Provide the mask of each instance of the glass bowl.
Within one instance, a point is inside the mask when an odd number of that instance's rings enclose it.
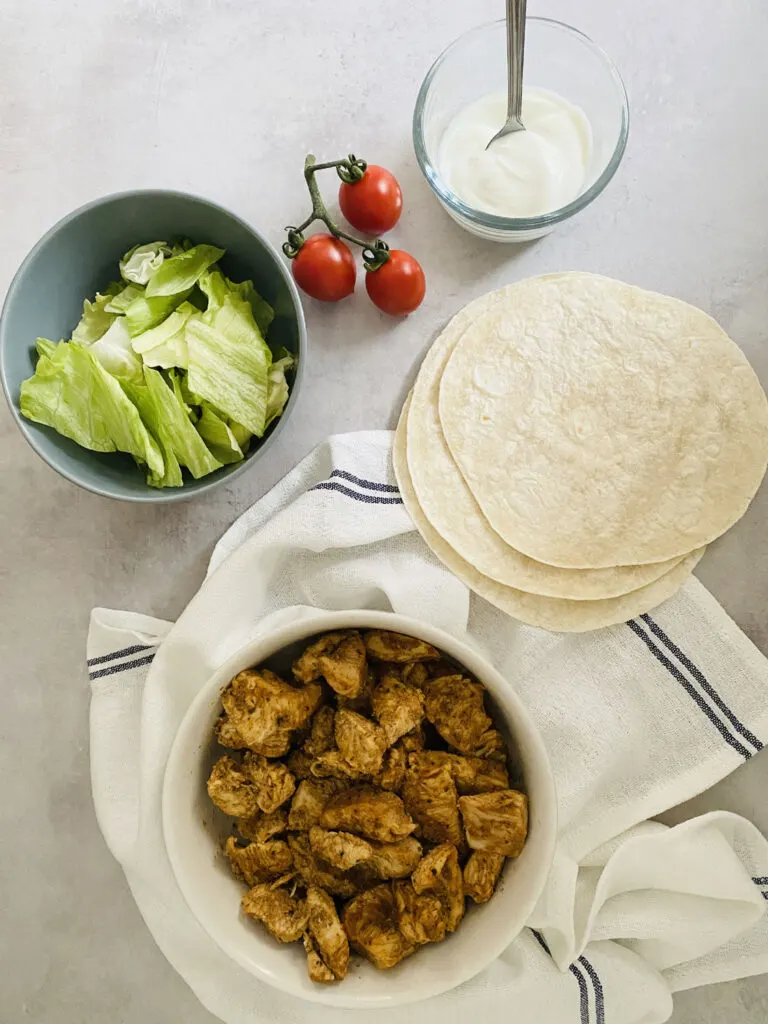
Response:
[[[622,160],[628,138],[629,112],[626,91],[620,75],[608,56],[583,33],[556,20],[529,16],[526,22],[524,84],[528,87],[537,87],[556,92],[582,109],[590,123],[593,137],[592,154],[580,195],[565,206],[539,215],[523,218],[504,217],[473,209],[452,192],[441,176],[438,159],[439,146],[446,127],[459,110],[488,93],[506,91],[506,28],[504,19],[479,26],[459,37],[440,55],[430,69],[419,91],[413,118],[413,140],[418,163],[436,197],[454,220],[467,230],[486,239],[501,242],[521,242],[540,237],[590,204],[606,187]]]

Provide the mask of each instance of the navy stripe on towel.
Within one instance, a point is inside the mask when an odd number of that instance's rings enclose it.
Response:
[[[90,672],[89,675],[90,680],[94,680],[106,676],[119,673],[151,663],[155,656],[155,652],[149,655],[127,662],[121,662],[96,671]]]
[[[768,876],[764,877],[753,877],[753,882],[757,885],[761,886],[765,885],[768,886]]]
[[[647,613],[640,616],[646,623],[651,631],[667,648],[699,683],[704,691],[711,699],[738,733],[759,751],[762,749],[763,745],[739,720],[723,700],[701,671],[679,648],[667,635],[655,621]]]
[[[350,489],[334,481],[329,480],[319,483],[311,488],[310,491],[319,490],[324,490],[337,491],[353,499],[364,503],[375,504],[403,504],[402,497],[385,497],[380,495],[364,494]]]
[[[340,478],[366,489],[376,491],[398,493],[398,486],[369,481],[358,477],[344,470],[335,470],[330,473],[330,478]]]
[[[605,1024],[604,994],[601,982],[597,973],[592,964],[582,955],[578,961],[584,968],[591,979],[595,994],[595,1002],[596,1024]]]
[[[713,709],[694,686],[657,646],[655,642],[635,620],[629,620],[626,624],[642,641],[654,656],[669,672],[689,694],[700,709],[709,719],[729,745],[746,760],[752,757],[753,753],[731,734],[726,724],[721,720]]]
[[[580,997],[580,1024],[589,1024],[589,1004],[587,983],[581,971],[575,964],[570,964],[569,970],[577,980]],[[589,964],[588,969],[595,985],[596,1001],[596,1010],[603,1015],[598,1017],[598,1024],[604,1024],[604,1011],[602,996],[602,987],[593,968]],[[551,955],[547,944],[543,937],[538,931],[531,929],[532,933],[541,947],[547,954]],[[587,967],[587,962],[580,958],[581,962]],[[598,988],[600,994],[597,1002]]]
[[[87,660],[87,666],[93,666],[101,664],[139,652],[152,649],[149,645],[138,644],[101,656],[92,658]]]

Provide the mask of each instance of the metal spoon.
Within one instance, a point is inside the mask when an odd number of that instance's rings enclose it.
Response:
[[[521,118],[525,28],[526,12],[526,0],[506,0],[508,96],[507,117],[505,124],[491,139],[486,148],[487,149],[497,140],[509,134],[525,130]]]

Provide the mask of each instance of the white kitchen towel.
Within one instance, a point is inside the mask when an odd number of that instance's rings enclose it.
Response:
[[[236,967],[195,923],[174,881],[161,836],[161,787],[167,756],[179,722],[198,689],[221,663],[256,634],[313,609],[376,608],[417,616],[466,639],[492,660],[526,702],[541,729],[557,779],[561,830],[553,872],[527,929],[488,969],[456,990],[417,1006],[422,1024],[457,1024],[470,1014],[494,1024],[602,1024],[655,1024],[669,1019],[674,990],[768,971],[768,844],[749,822],[731,813],[711,813],[670,829],[647,819],[711,786],[756,753],[768,737],[768,663],[695,579],[652,614],[590,634],[556,635],[517,623],[466,590],[428,551],[404,510],[391,470],[391,433],[379,431],[337,436],[320,446],[228,530],[213,553],[206,581],[175,624],[128,612],[94,609],[88,641],[88,664],[92,687],[91,754],[94,802],[102,831],[160,948],[210,1011],[229,1024],[354,1024],[356,1012],[317,1007],[277,992]],[[376,1010],[365,1015],[374,1024],[398,1024],[403,1010]]]

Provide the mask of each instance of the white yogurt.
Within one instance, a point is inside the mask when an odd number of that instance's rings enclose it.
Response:
[[[558,209],[577,197],[582,190],[591,155],[592,139],[590,124],[582,110],[555,93],[537,88],[523,90],[522,119],[525,129],[498,140],[486,151],[488,142],[506,120],[507,97],[504,92],[487,95],[461,110],[448,125],[441,139],[438,154],[438,166],[444,181],[459,198],[476,210],[507,217],[530,217]]]

